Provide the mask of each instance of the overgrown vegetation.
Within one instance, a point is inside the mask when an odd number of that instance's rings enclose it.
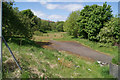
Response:
[[[41,48],[42,45],[46,45],[46,42],[38,42],[42,44],[37,44],[33,41],[28,41],[27,39],[23,39],[22,37],[22,41],[19,39],[13,38],[8,44],[11,48],[18,61],[21,66],[23,71],[21,73],[18,67],[16,65],[11,55],[10,55],[8,50],[4,44],[3,45],[3,78],[87,78],[111,78],[113,77],[108,74],[109,70],[108,66],[101,67],[100,65],[96,64],[96,62],[93,62],[89,60],[85,60],[82,58],[78,56],[71,54],[69,54],[63,51],[48,50],[48,49]]]
[[[119,43],[120,39],[120,26],[118,26],[118,19],[117,17],[113,17],[111,7],[110,5],[107,5],[107,3],[104,3],[103,6],[95,5],[97,4],[91,5],[92,6],[87,5],[80,11],[75,11],[70,14],[64,25],[64,30],[68,32],[71,35],[75,37],[81,37],[79,38],[89,39],[89,40],[98,42],[105,43],[113,45],[116,43],[116,44]]]
[[[2,26],[3,36],[5,36],[5,38],[8,38],[8,36],[11,37],[9,36],[20,37],[32,38],[34,32],[36,28],[39,28],[39,25],[36,23],[39,23],[40,19],[35,16],[34,15],[31,10],[27,9],[29,10],[25,10],[20,12],[18,9],[19,8],[15,8],[11,7],[13,6],[13,3],[11,2],[3,2],[3,7],[2,11],[3,9],[3,13],[2,17],[3,16],[2,18],[3,22]],[[38,21],[35,20],[38,19]]]
[[[19,11],[17,7],[13,7],[14,3],[15,2],[3,2],[3,16],[2,14],[3,18],[2,16],[3,23],[2,26],[3,26],[2,28],[3,32],[3,36],[8,40],[9,37],[24,37],[29,38],[29,39],[33,37],[34,33],[36,33],[35,31],[39,32],[43,32],[44,33],[48,31],[63,31],[63,23],[64,23],[63,21],[59,21],[55,23],[56,22],[51,21],[43,20],[39,18],[35,15],[34,14],[30,9],[24,10],[23,11]]]
[[[84,60],[84,59],[75,55],[69,54],[66,53],[68,52],[51,50],[43,48],[42,47],[42,46],[50,44],[49,42],[44,42],[44,40],[58,39],[65,40],[73,40],[77,41],[94,49],[103,52],[108,53],[112,56],[117,56],[113,60],[114,63],[118,64],[117,58],[118,58],[117,53],[118,47],[112,45],[117,45],[120,40],[120,27],[117,22],[120,19],[116,17],[113,17],[112,13],[111,6],[104,3],[103,6],[94,5],[90,6],[85,6],[83,10],[79,11],[76,11],[72,12],[65,22],[61,21],[55,22],[47,20],[43,20],[34,15],[32,11],[29,9],[21,11],[19,11],[17,7],[13,8],[14,3],[12,2],[3,2],[3,22],[2,26],[3,34],[8,42],[9,45],[23,69],[22,73],[20,71],[13,60],[12,56],[10,55],[8,50],[7,49],[3,43],[3,77],[6,78],[47,78],[87,78],[109,78],[113,77],[109,75],[109,70],[108,66],[106,66],[102,67],[97,64],[94,62],[88,60]],[[67,31],[71,36],[69,36],[63,31]],[[54,33],[56,32],[62,32],[60,33]],[[49,32],[51,33],[46,33]],[[58,35],[61,34],[63,35]]]
[[[119,19],[116,15],[116,17],[113,17],[111,7],[109,4],[108,6],[106,2],[101,6],[95,4],[90,6],[88,5],[87,5],[80,11],[75,11],[71,13],[64,24],[63,28],[65,28],[63,29],[69,33],[69,35],[76,37],[77,39],[78,37],[78,41],[81,41],[83,39],[87,39],[88,42],[84,43],[87,45],[95,47],[98,43],[101,48],[102,47],[105,47],[118,46],[118,45],[120,42],[120,25],[118,25],[118,22],[120,22],[120,17]],[[114,62],[112,63],[117,63],[117,64],[119,63],[118,58],[118,51],[117,54],[115,53],[112,54],[116,57],[112,60]],[[89,40],[92,41],[94,42],[92,43],[97,43],[96,45],[89,45]],[[94,49],[100,50],[98,49],[99,47],[98,47]],[[103,49],[102,51],[104,52]]]

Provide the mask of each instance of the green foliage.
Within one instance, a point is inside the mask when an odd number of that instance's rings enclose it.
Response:
[[[45,20],[42,20],[36,16],[34,14],[30,9],[24,10],[23,11],[19,11],[17,7],[13,8],[14,3],[10,2],[3,2],[3,13],[2,17],[3,16],[2,18],[3,22],[2,26],[4,27],[2,27],[3,33],[3,37],[4,35],[7,40],[10,36],[13,37],[11,36],[18,37],[25,37],[30,39],[31,37],[32,39],[33,34],[37,32],[34,31],[38,31],[37,34],[38,36],[38,32],[41,32],[39,31],[43,32],[52,31],[50,30],[55,31],[63,31],[63,22],[57,22],[60,23],[59,25],[54,22]]]
[[[28,18],[29,18],[29,23],[32,34],[35,32],[33,31],[39,31],[40,29],[41,23],[41,19],[34,15],[32,11],[29,9],[25,10],[24,10],[20,12],[22,15]]]
[[[63,28],[64,21],[60,21],[56,22],[56,28],[58,32],[63,32],[64,31]]]
[[[78,19],[77,24],[78,24],[80,28],[79,33],[81,37],[88,38],[90,40],[98,41],[97,36],[101,29],[102,28],[104,27],[105,22],[108,22],[112,16],[111,11],[112,13],[111,8],[112,7],[108,5],[108,7],[106,3],[104,3],[103,6],[99,6],[95,4],[90,6],[86,5],[88,6],[85,6],[83,10],[81,10],[80,15]]]
[[[75,11],[71,13],[64,24],[63,29],[64,27],[64,31],[66,31],[71,35],[76,36],[74,37],[78,37],[78,32],[79,28],[77,24],[76,24],[78,16],[79,18],[80,12],[80,11]]]
[[[2,8],[3,12],[3,16],[2,14],[3,18],[2,16],[3,24],[2,23],[3,28],[2,26],[3,34],[5,36],[10,36],[17,35],[26,37],[30,37],[31,35],[30,36],[29,31],[28,27],[27,27],[24,25],[22,20],[26,19],[24,18],[20,15],[18,10],[16,9],[18,8],[12,8],[12,4],[11,6],[10,3],[6,2],[3,2],[3,10]],[[27,23],[26,24],[27,26]]]
[[[11,2],[3,2],[3,7],[2,11],[3,9],[3,13],[2,17],[3,16],[2,18],[3,22],[2,26],[3,36],[14,36],[21,37],[32,38],[34,31],[39,30],[41,24],[40,20],[41,22],[40,18],[39,18],[35,16],[34,16],[33,12],[29,9],[28,10],[24,10],[20,12],[17,7],[15,8],[13,8],[13,3]]]
[[[51,22],[53,23],[50,23],[50,27],[52,31],[57,31],[56,26],[57,24],[55,22]]]
[[[50,26],[50,22],[45,20],[41,20],[41,24],[40,31],[42,32],[46,32],[47,30],[51,30]]]
[[[29,9],[21,11],[22,15],[28,16],[31,20],[32,19],[34,15],[32,11]]]
[[[108,6],[106,2],[102,5],[104,6],[95,5],[97,4],[91,5],[92,6],[87,5],[80,11],[75,11],[71,13],[65,22],[63,27],[64,29],[64,31],[66,31],[71,35],[75,37],[78,37],[88,39],[92,41],[100,42],[102,46],[103,46],[110,45],[114,45],[115,43],[119,43],[120,41],[120,26],[118,26],[118,20],[120,21],[117,17],[113,17],[111,7],[109,4]],[[106,43],[103,45],[102,44],[102,43]]]
[[[117,41],[117,44],[120,40],[120,26],[118,26],[118,18],[112,18],[109,22],[105,23],[105,24],[104,28],[101,29],[97,37],[99,38],[100,42],[109,43],[112,45],[114,45]]]
[[[108,75],[109,77],[109,67],[105,66],[103,66],[100,71],[101,71],[101,73],[102,75],[107,77]]]
[[[35,15],[32,19],[33,23],[34,23],[33,32],[36,31],[40,31],[41,23],[41,19],[36,16]]]
[[[112,63],[119,65],[120,65],[120,63],[118,55],[116,56],[112,59]]]
[[[43,33],[39,31],[35,31],[34,34],[34,35],[38,36],[42,36],[43,34]]]
[[[56,22],[45,20],[41,20],[41,22],[40,31],[44,33],[46,32],[53,31],[58,32],[56,31],[60,32],[63,32],[63,27],[64,21],[60,21]]]

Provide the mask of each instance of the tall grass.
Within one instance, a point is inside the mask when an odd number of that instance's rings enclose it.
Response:
[[[23,39],[22,43],[20,45],[20,40],[16,39],[12,40],[13,41],[8,42],[8,44],[16,57],[23,70],[22,73],[16,65],[15,67],[15,63],[12,57],[7,49],[3,43],[3,77],[6,78],[42,78],[109,78],[113,77],[109,75],[108,72],[108,66],[106,66],[106,68],[100,66],[94,62],[85,60],[80,57],[79,57],[75,55],[69,54],[63,51],[59,51],[46,49],[42,48],[41,45],[36,44],[34,41],[26,40],[28,39]],[[105,72],[104,76],[103,73],[103,72]],[[89,70],[90,68],[90,72]]]

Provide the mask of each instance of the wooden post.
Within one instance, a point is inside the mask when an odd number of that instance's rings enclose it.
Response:
[[[2,0],[0,0],[0,79],[2,79]]]

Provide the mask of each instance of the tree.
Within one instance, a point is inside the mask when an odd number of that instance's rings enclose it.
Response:
[[[2,26],[3,36],[16,36],[14,35],[23,36],[30,37],[28,32],[29,32],[28,28],[22,23],[22,19],[23,19],[21,15],[19,13],[18,9],[16,8],[11,7],[14,5],[10,3],[12,2],[3,2],[3,10],[2,8],[3,12],[2,10],[3,14],[2,16],[4,17],[2,17],[3,23],[2,25],[3,27]]]
[[[64,31],[63,28],[64,21],[60,21],[56,22],[56,27],[57,31],[62,32]]]
[[[33,25],[33,32],[38,31],[40,31],[41,21],[41,19],[36,16],[35,15],[32,19]]]
[[[78,32],[79,28],[76,22],[77,22],[77,18],[79,17],[80,13],[80,11],[75,11],[71,13],[65,22],[63,26],[64,31],[67,31],[69,34],[75,36],[73,37],[78,37]]]
[[[53,31],[57,31],[56,26],[57,24],[55,22],[51,22],[50,25],[51,30]]]
[[[3,13],[2,17],[3,16],[2,18],[3,22],[2,26],[3,36],[8,37],[6,36],[10,36],[21,37],[32,38],[34,32],[33,29],[34,31],[34,26],[38,25],[38,23],[40,27],[40,21],[39,19],[37,23],[37,19],[36,21],[37,17],[35,17],[33,13],[29,10],[26,10],[19,12],[18,8],[13,8],[13,3],[11,2],[3,2],[3,7],[2,11]]]
[[[34,13],[29,9],[21,11],[21,14],[27,16],[31,19],[34,17]]]
[[[46,31],[51,29],[50,26],[50,22],[45,20],[41,20],[41,24],[40,31],[42,32],[46,32]]]
[[[31,30],[32,35],[35,31],[40,31],[41,21],[41,19],[34,15],[34,13],[29,9],[25,10],[24,10],[20,12],[22,15],[28,18],[29,18],[30,22],[29,20],[30,24],[29,22]]]
[[[104,3],[103,6],[99,6],[95,4],[91,6],[87,5],[87,7],[86,5],[82,11],[81,9],[80,15],[78,19],[77,24],[78,24],[80,28],[79,33],[81,37],[88,38],[89,40],[98,41],[99,41],[97,38],[97,36],[99,33],[101,29],[102,28],[103,28],[105,23],[109,21],[112,16],[111,11],[112,13],[111,7],[109,4],[108,7],[106,3]]]

